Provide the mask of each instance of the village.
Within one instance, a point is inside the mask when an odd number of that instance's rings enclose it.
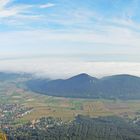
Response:
[[[16,121],[21,118],[30,113],[33,111],[33,108],[28,108],[24,106],[17,104],[0,104],[0,128],[8,128],[10,126],[14,125],[15,121]]]

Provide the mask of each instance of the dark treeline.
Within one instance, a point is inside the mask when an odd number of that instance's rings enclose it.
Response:
[[[125,120],[121,118],[115,117],[102,117],[94,119],[91,118],[78,115],[75,119],[74,121],[67,123],[63,123],[62,121],[53,119],[54,118],[46,119],[42,119],[37,123],[33,126],[29,123],[18,128],[4,129],[8,136],[8,140],[140,140],[140,126],[136,124],[131,121]]]

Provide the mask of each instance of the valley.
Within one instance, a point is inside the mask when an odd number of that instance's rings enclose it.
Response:
[[[140,129],[140,100],[133,99],[131,100],[112,99],[98,98],[93,99],[87,98],[75,98],[63,97],[49,96],[44,94],[40,94],[36,92],[29,89],[26,83],[34,78],[30,75],[26,76],[16,75],[17,76],[10,79],[4,79],[6,78],[0,80],[0,128],[3,133],[7,136],[8,140],[20,140],[22,139],[27,140],[29,139],[33,140],[37,139],[42,140],[45,138],[52,140],[56,139],[57,140],[70,140],[68,139],[77,140],[83,138],[87,138],[87,140],[91,140],[93,138],[99,140],[99,139],[104,140],[125,140],[130,139],[139,140],[140,137],[138,133]],[[86,127],[86,131],[82,131],[85,129]]]
[[[29,108],[32,108],[32,111],[21,118],[17,119],[17,122],[28,122],[26,121],[37,119],[46,116],[50,116],[63,119],[64,121],[68,121],[73,119],[73,118],[79,114],[92,117],[104,116],[108,116],[115,115],[124,117],[131,118],[139,117],[140,111],[140,100],[130,100],[110,99],[85,99],[75,98],[55,97],[36,93],[32,91],[31,91],[27,88],[25,83],[28,78],[18,78],[17,80],[11,81],[7,80],[0,83],[1,90],[0,91],[0,104],[2,105],[11,104],[15,104]]]

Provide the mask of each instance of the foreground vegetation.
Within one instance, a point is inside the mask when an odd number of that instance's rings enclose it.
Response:
[[[125,120],[121,118],[117,117],[101,117],[92,119],[92,118],[82,116],[78,115],[75,119],[74,121],[65,123],[63,122],[59,119],[55,119],[50,117],[48,118],[42,118],[33,122],[30,122],[19,127],[15,128],[5,128],[3,131],[7,134],[8,140],[140,140],[140,127],[139,122],[135,123],[132,121]]]

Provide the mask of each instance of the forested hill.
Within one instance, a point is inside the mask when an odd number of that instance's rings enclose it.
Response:
[[[80,74],[68,79],[48,80],[50,81],[42,79],[44,80],[39,79],[33,80],[27,82],[27,85],[29,89],[42,94],[45,94],[53,96],[71,97],[82,98],[106,98],[111,99],[115,98],[124,99],[140,99],[140,77],[136,77],[136,76],[121,74],[123,75],[115,75],[101,78],[101,79],[96,78],[91,76],[87,74]]]

